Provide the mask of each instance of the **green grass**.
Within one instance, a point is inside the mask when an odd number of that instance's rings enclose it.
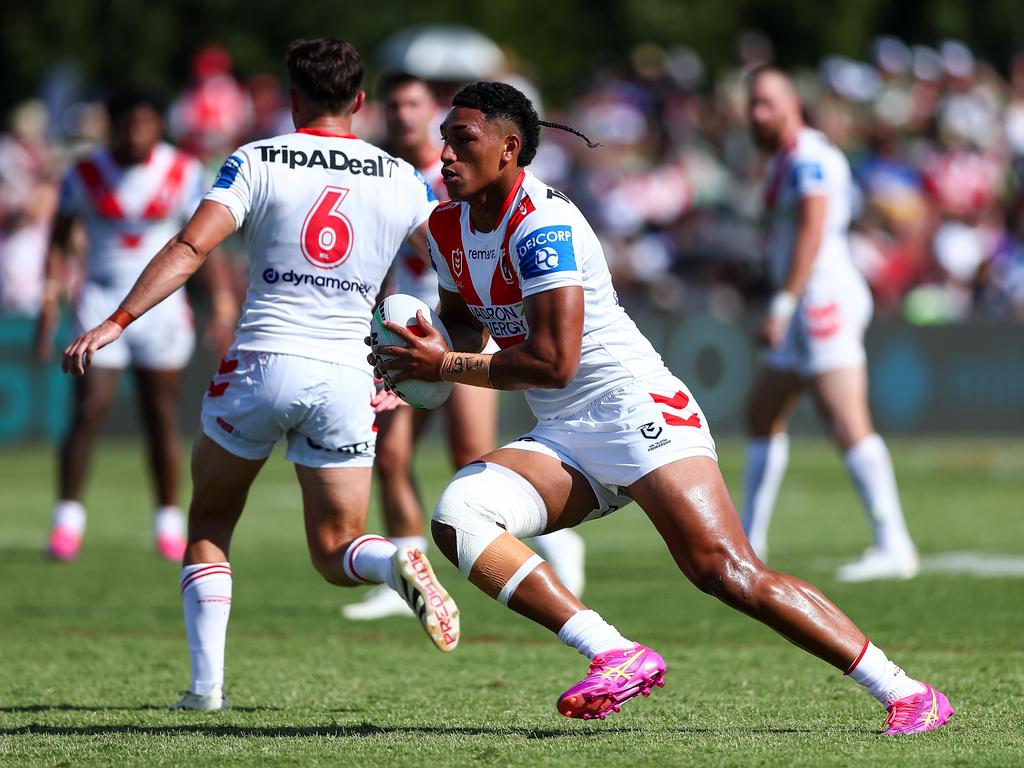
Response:
[[[275,455],[258,480],[234,543],[235,596],[228,645],[228,675],[233,711],[219,714],[173,714],[165,710],[189,680],[175,566],[155,559],[149,545],[149,492],[138,445],[106,444],[98,452],[87,502],[92,514],[81,560],[71,565],[50,564],[40,556],[52,499],[53,458],[42,447],[0,450],[0,765],[355,765],[507,765],[882,766],[1021,765],[1024,757],[1024,579],[928,572],[912,582],[839,585],[831,578],[833,567],[868,544],[867,527],[838,459],[823,442],[796,441],[771,540],[772,564],[819,584],[897,663],[946,690],[958,712],[950,728],[898,741],[876,736],[885,714],[869,696],[832,669],[693,589],[676,571],[651,524],[633,507],[581,529],[589,547],[587,602],[630,636],[655,646],[669,662],[668,686],[602,723],[569,722],[554,711],[556,694],[584,673],[585,662],[541,630],[476,593],[446,562],[437,569],[462,606],[464,636],[456,654],[437,654],[410,619],[352,624],[339,617],[338,605],[360,594],[329,587],[316,576],[305,555],[297,486],[290,466]],[[963,549],[1024,557],[1024,442],[988,441],[893,441],[909,524],[923,554]],[[433,501],[449,475],[435,449],[420,451],[424,494]],[[734,492],[740,488],[742,445],[725,441],[721,460]]]

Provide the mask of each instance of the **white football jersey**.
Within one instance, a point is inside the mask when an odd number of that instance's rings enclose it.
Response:
[[[850,168],[845,156],[819,131],[805,127],[800,130],[792,144],[779,150],[773,158],[768,169],[765,192],[765,208],[770,226],[769,253],[771,276],[776,286],[781,286],[787,277],[795,244],[799,219],[798,207],[802,198],[817,195],[827,195],[828,203],[822,242],[813,264],[810,282],[814,283],[862,279],[851,258],[848,232],[851,216],[851,198],[852,184]]]
[[[408,244],[403,244],[395,258],[392,275],[394,292],[414,296],[433,308],[438,304],[438,280],[435,270],[428,264],[424,262]],[[443,185],[441,174],[442,164],[439,153],[436,161],[428,167],[418,169],[440,202],[447,200],[447,192]]]
[[[431,254],[443,289],[461,294],[473,316],[477,317],[502,349],[523,342],[529,334],[523,300],[531,295],[566,286],[583,286],[585,300],[583,337],[579,370],[570,384],[562,389],[532,389],[525,392],[528,403],[539,420],[569,416],[588,403],[634,379],[665,370],[660,357],[618,303],[601,245],[594,231],[576,206],[562,193],[545,185],[528,171],[523,171],[509,196],[498,224],[491,232],[476,232],[470,221],[468,203],[452,202],[438,206],[429,221]]]
[[[121,167],[106,148],[75,163],[64,178],[59,205],[59,213],[78,217],[84,224],[88,241],[84,279],[124,296],[153,256],[176,234],[194,211],[202,197],[205,183],[203,169],[198,160],[165,143],[159,143],[145,163]]]
[[[399,246],[428,216],[437,203],[429,186],[411,165],[354,136],[340,136],[302,128],[296,132],[247,144],[228,157],[206,199],[226,205],[243,231],[250,260],[250,284],[235,340],[237,349],[297,355],[369,369],[363,338],[368,335],[371,309]]]

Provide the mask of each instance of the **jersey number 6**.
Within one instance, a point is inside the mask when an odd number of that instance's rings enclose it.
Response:
[[[349,192],[347,188],[328,186],[322,192],[304,220],[300,235],[300,243],[303,254],[309,263],[320,268],[333,269],[344,263],[350,255],[354,238],[351,222],[339,209]]]

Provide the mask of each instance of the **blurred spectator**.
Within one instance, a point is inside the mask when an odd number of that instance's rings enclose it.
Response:
[[[851,240],[854,258],[871,285],[879,314],[902,314],[914,322],[950,322],[976,314],[1003,317],[1024,317],[1024,51],[1010,58],[1006,80],[981,56],[957,39],[912,46],[888,34],[873,39],[863,61],[834,54],[792,75],[807,108],[807,122],[823,131],[849,158],[858,186]],[[773,41],[754,29],[738,34],[732,64],[714,73],[690,47],[641,44],[624,56],[601,54],[574,100],[547,115],[579,128],[603,146],[593,151],[557,132],[546,132],[535,164],[540,177],[565,190],[595,223],[623,300],[648,302],[671,313],[701,308],[732,315],[766,296],[765,269],[758,238],[764,160],[751,143],[746,124],[743,77],[754,66],[775,61]],[[103,140],[106,128],[93,104],[74,101],[79,90],[73,61],[54,68],[64,85],[48,135],[61,143],[44,144],[46,116],[37,105],[20,114],[27,128],[0,138],[0,302],[9,308],[31,313],[39,298],[38,268],[46,232],[39,230],[53,206],[52,176],[85,148]],[[256,74],[242,87],[231,74],[231,56],[222,46],[209,45],[193,58],[191,81],[175,101],[169,115],[169,131],[198,155],[217,163],[232,146],[292,130],[285,86],[274,74]],[[467,80],[497,78],[513,82],[542,107],[541,91],[518,72],[531,72],[530,65],[471,28],[446,25],[420,25],[399,30],[380,46],[378,65],[413,72],[428,80],[438,99],[439,123],[452,93]],[[370,98],[356,117],[354,130],[372,140],[383,133],[380,105]]]
[[[231,73],[231,57],[227,50],[218,45],[209,45],[199,50],[192,60],[192,84],[172,103],[168,116],[168,131],[181,147],[206,162],[211,160],[218,162],[239,143],[251,121],[252,109],[248,95]]]
[[[48,118],[45,108],[40,102],[26,102],[15,109],[11,119],[10,132],[0,135],[0,312],[33,316],[39,311],[43,290],[43,267],[50,222],[56,207],[57,188],[48,145],[45,140]]]

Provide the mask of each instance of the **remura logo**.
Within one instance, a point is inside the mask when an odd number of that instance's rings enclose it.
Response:
[[[320,288],[342,292],[356,292],[364,296],[375,294],[377,290],[374,286],[356,281],[347,280],[325,275],[315,275],[307,273],[297,273],[290,269],[282,273],[273,268],[266,268],[262,274],[263,281],[271,285],[281,282],[298,285],[309,285]]]

